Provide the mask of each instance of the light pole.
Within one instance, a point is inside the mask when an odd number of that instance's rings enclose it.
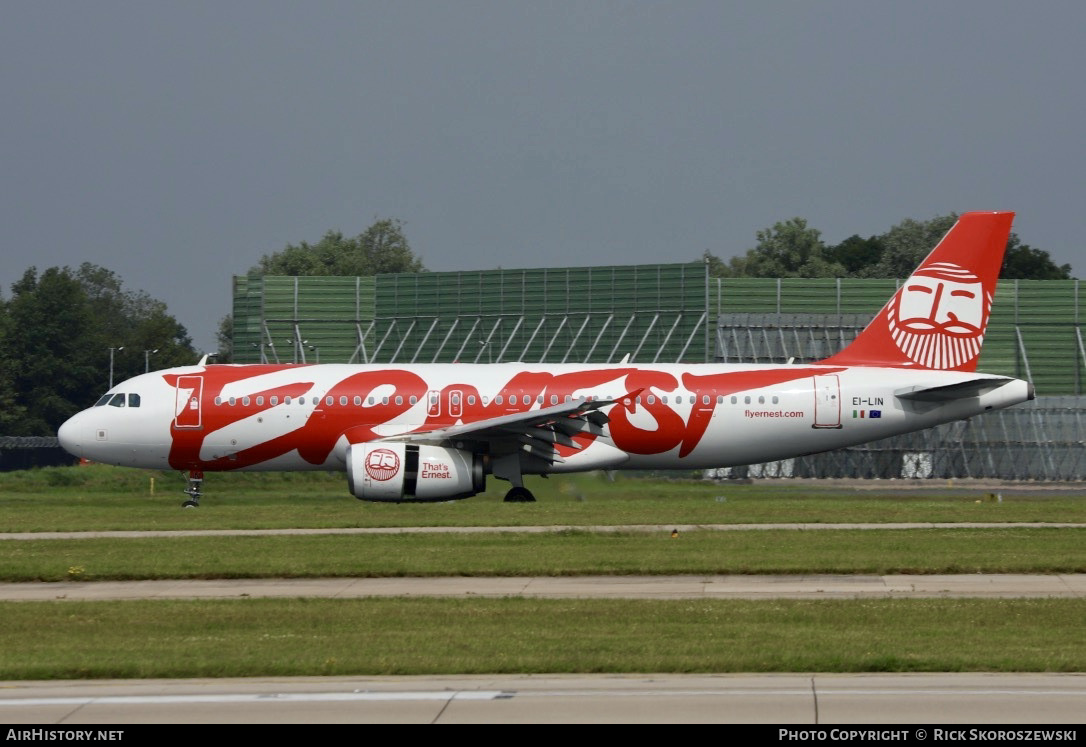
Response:
[[[158,353],[158,349],[153,349],[151,350],[144,350],[145,356],[145,373],[149,371],[149,358],[150,354]]]
[[[319,348],[310,344],[307,348],[311,351],[315,352],[315,364],[319,364],[320,360],[319,359]]]
[[[109,348],[110,354],[109,381],[109,388],[111,389],[113,386],[114,360],[114,355],[115,351],[117,352],[121,351],[125,348],[122,346],[116,348],[112,347]]]

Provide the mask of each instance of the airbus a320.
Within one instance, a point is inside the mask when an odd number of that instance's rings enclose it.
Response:
[[[202,364],[142,374],[114,386],[91,407],[73,416],[57,431],[62,447],[77,457],[114,465],[188,472],[187,507],[198,506],[205,472],[248,470],[343,470],[350,493],[362,501],[429,502],[467,498],[484,490],[489,476],[509,482],[506,502],[533,501],[523,477],[598,470],[697,469],[748,465],[827,451],[928,428],[1033,400],[1033,384],[1015,378],[977,372],[977,365],[1014,213],[973,212],[964,214],[857,338],[841,352],[812,364],[565,364],[527,363],[390,365],[370,364]]]

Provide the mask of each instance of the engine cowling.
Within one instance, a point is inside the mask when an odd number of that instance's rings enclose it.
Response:
[[[485,472],[482,456],[466,451],[435,446],[387,442],[353,444],[346,450],[346,469],[350,492],[358,499],[379,502],[433,502],[466,498],[485,490]]]

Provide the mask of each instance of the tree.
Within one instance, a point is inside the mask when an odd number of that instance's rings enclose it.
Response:
[[[888,232],[876,238],[882,246],[882,253],[877,262],[857,271],[856,277],[877,278],[906,278],[932,250],[958,219],[956,212],[924,221],[906,219],[891,228]]]
[[[857,277],[867,268],[876,265],[880,260],[884,251],[883,243],[879,238],[874,236],[864,239],[857,235],[853,235],[835,246],[827,248],[824,253],[828,260],[841,264],[847,277]]]
[[[14,380],[15,365],[13,359],[8,355],[2,355],[0,359],[0,435],[11,435],[17,433],[17,425],[25,415],[25,408],[17,396]],[[7,340],[10,327],[10,322],[7,302],[0,298],[0,344]]]
[[[217,359],[219,363],[229,363],[233,362],[233,321],[232,314],[226,314],[220,321],[217,333],[217,338],[218,348]]]
[[[98,373],[87,340],[97,336],[87,294],[70,272],[52,268],[39,275],[33,266],[12,287],[13,296],[8,305],[9,315],[2,345],[13,369],[12,383],[19,399],[25,406],[25,414],[12,425],[14,435],[49,436],[68,417],[92,403],[98,387]]]
[[[818,231],[807,227],[805,219],[794,218],[757,233],[759,245],[742,256],[725,263],[707,251],[702,255],[712,277],[813,277],[906,278],[941,240],[958,219],[958,214],[952,213],[925,221],[906,219],[883,234],[865,239],[856,234],[835,246],[824,247]],[[1013,231],[1009,237],[1000,277],[1006,279],[1071,279],[1071,264],[1056,265],[1048,253],[1025,245]]]
[[[1066,264],[1058,267],[1051,258],[1048,252],[1036,249],[1022,243],[1016,233],[1011,232],[1000,274],[1002,279],[1033,279],[1048,280],[1071,279],[1071,264]]]
[[[805,219],[797,217],[757,232],[758,245],[741,257],[733,258],[727,268],[728,276],[739,277],[837,277],[844,274],[844,268],[837,262],[828,257],[819,231],[808,227]],[[711,272],[714,264],[710,261]]]
[[[53,435],[57,427],[75,412],[92,404],[108,388],[111,353],[115,381],[145,372],[154,354],[154,368],[194,364],[196,356],[185,328],[167,313],[166,305],[143,293],[125,292],[122,281],[110,270],[86,263],[74,271],[69,268],[50,268],[39,275],[33,266],[12,287],[12,298],[3,304],[5,311],[0,329],[0,345],[5,352],[0,371],[0,402],[2,406],[4,386],[9,386],[24,410],[6,418],[5,427],[12,435]]]
[[[324,275],[335,276],[369,276],[389,273],[425,271],[422,263],[413,253],[404,234],[402,221],[394,219],[380,219],[356,237],[346,238],[341,232],[329,230],[315,246],[303,241],[300,245],[287,245],[282,251],[264,256],[251,271],[256,274],[298,276]]]

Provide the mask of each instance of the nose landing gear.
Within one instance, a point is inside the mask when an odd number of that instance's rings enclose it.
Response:
[[[202,492],[203,472],[198,470],[190,470],[187,480],[187,487],[183,492],[190,496],[190,499],[183,502],[181,507],[188,508],[194,508],[199,507],[199,502]]]

